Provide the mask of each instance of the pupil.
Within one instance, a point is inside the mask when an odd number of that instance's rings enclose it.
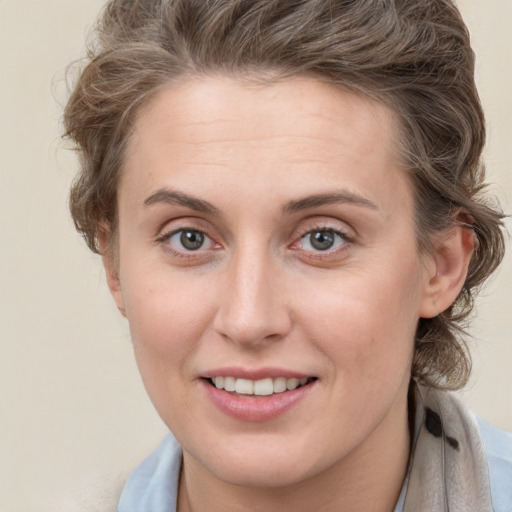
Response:
[[[330,231],[318,231],[310,234],[310,240],[311,244],[315,249],[320,250],[326,250],[332,247],[334,243],[334,234]]]
[[[204,234],[200,232],[196,231],[183,231],[180,237],[180,240],[184,248],[191,250],[195,250],[199,249],[202,245],[204,241]]]

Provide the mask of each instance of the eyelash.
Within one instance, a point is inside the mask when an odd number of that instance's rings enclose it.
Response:
[[[318,226],[313,228],[309,227],[301,232],[298,238],[288,247],[293,250],[301,250],[301,247],[297,247],[308,235],[310,236],[314,233],[330,233],[341,240],[341,244],[334,249],[328,248],[324,250],[319,249],[315,250],[306,250],[302,249],[302,252],[306,253],[308,258],[317,260],[330,258],[348,249],[347,245],[353,243],[354,239],[345,232],[341,230],[326,226]],[[209,240],[215,247],[209,248],[214,250],[222,247],[211,237],[210,237],[204,229],[186,226],[167,231],[157,238],[156,242],[164,246],[165,250],[171,253],[172,256],[179,258],[200,258],[209,249],[202,246],[195,250],[185,248],[181,250],[176,249],[171,245],[170,241],[172,237],[180,233],[191,232],[197,233],[204,236],[205,240]]]
[[[302,250],[308,254],[307,258],[320,259],[326,259],[338,255],[348,249],[348,245],[354,242],[353,237],[349,236],[345,231],[327,226],[316,226],[316,227],[304,229],[296,242],[290,247],[294,249],[296,245],[301,243],[306,237],[310,236],[314,233],[329,233],[339,238],[341,244],[333,249],[329,248],[322,250],[319,249],[315,250]]]
[[[171,253],[172,256],[180,258],[197,258],[204,255],[205,250],[202,246],[195,250],[188,250],[185,248],[178,250],[173,247],[170,242],[171,238],[176,235],[181,233],[192,232],[202,235],[206,239],[210,240],[210,242],[220,248],[220,244],[216,243],[205,231],[205,230],[192,227],[182,227],[177,229],[172,229],[163,233],[163,234],[156,239],[156,242],[164,246],[165,250]]]

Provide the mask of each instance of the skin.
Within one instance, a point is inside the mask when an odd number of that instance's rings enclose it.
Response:
[[[472,246],[471,237],[460,227],[437,237],[435,254],[420,256],[415,235],[413,193],[396,149],[397,124],[391,111],[379,103],[303,76],[263,87],[223,77],[189,79],[160,91],[139,113],[127,153],[118,192],[119,224],[118,245],[119,263],[104,257],[110,289],[121,312],[128,318],[136,359],[148,393],[159,414],[181,444],[184,453],[178,505],[180,511],[392,511],[400,491],[408,463],[410,439],[407,417],[407,395],[417,319],[436,315],[452,303],[463,283]],[[277,367],[316,377],[316,382],[296,405],[272,420],[252,422],[230,417],[216,407],[205,394],[203,375],[211,370],[228,366],[249,370]],[[179,241],[183,228],[205,233],[205,242],[198,250],[187,250]],[[317,250],[311,243],[310,233],[330,233],[335,244],[327,250]],[[312,195],[323,200],[307,203],[301,200]],[[184,200],[183,195],[209,204]]]

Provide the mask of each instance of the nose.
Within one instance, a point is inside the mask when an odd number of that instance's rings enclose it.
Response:
[[[291,317],[288,308],[286,294],[283,288],[282,270],[266,253],[258,254],[248,251],[234,258],[226,270],[223,279],[223,284],[220,288],[219,306],[213,324],[215,331],[223,337],[237,344],[255,348],[262,346],[263,341],[282,339],[291,329]]]

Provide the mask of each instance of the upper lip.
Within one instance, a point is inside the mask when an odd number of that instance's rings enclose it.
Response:
[[[222,367],[206,371],[200,375],[204,378],[212,378],[221,376],[238,378],[250,380],[259,380],[267,378],[276,378],[280,377],[301,379],[304,378],[310,378],[314,375],[288,369],[273,367],[264,367],[256,369],[249,369],[238,367]]]

